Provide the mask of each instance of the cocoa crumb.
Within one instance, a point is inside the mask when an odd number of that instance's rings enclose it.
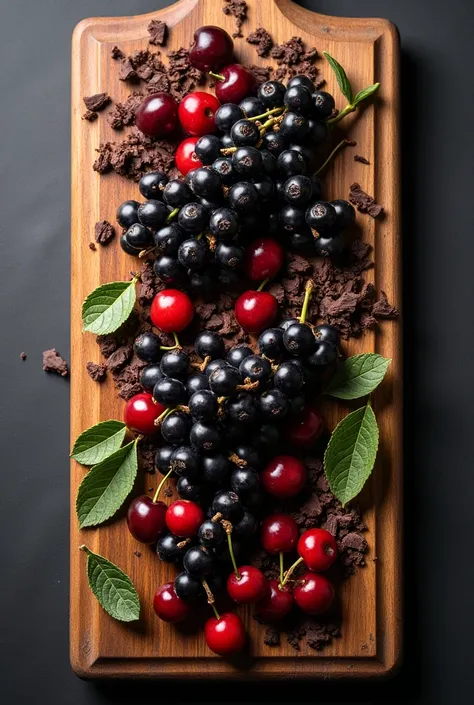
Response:
[[[91,122],[95,121],[98,117],[98,113],[94,111],[89,110],[85,110],[87,111],[83,114],[82,119]]]
[[[120,60],[126,57],[124,53],[119,47],[115,45],[111,50],[111,57],[115,60]]]
[[[136,550],[135,552],[134,550],[134,554],[137,558],[141,558],[142,554],[140,551]]]
[[[356,206],[359,212],[366,213],[375,219],[384,211],[383,207],[375,202],[374,198],[366,193],[356,181],[350,186],[349,195],[349,201]]]
[[[53,372],[65,378],[68,374],[68,367],[66,361],[61,357],[55,348],[44,351],[42,355],[43,359],[43,370],[47,372]]]
[[[118,344],[117,340],[114,335],[108,334],[110,335],[101,335],[97,336],[96,341],[99,346],[100,351],[104,358],[108,358],[118,348]]]
[[[91,379],[96,382],[102,382],[105,380],[107,372],[107,367],[105,363],[98,364],[91,361],[86,364],[86,370]]]
[[[374,303],[371,310],[371,314],[376,318],[383,318],[394,319],[399,316],[399,311],[393,306],[389,304],[387,296],[385,292],[381,289],[380,295],[380,299]]]
[[[243,37],[241,29],[247,15],[248,8],[246,0],[224,0],[225,4],[222,10],[224,14],[232,16],[235,18],[235,23],[236,29],[232,36],[234,38]]]
[[[143,471],[152,474],[155,472],[155,465],[154,461],[155,457],[156,449],[153,443],[149,442],[144,442],[142,441],[139,447],[139,452],[140,466]]]
[[[278,628],[274,626],[268,626],[265,630],[264,639],[264,643],[268,646],[279,646],[281,642],[280,637],[280,632]]]
[[[94,242],[90,242],[88,246],[91,251],[96,251],[97,249],[97,248]]]
[[[362,156],[358,154],[357,154],[355,155],[354,156],[354,161],[367,165],[371,164],[370,163],[369,160]]]
[[[133,350],[133,345],[124,345],[119,347],[108,357],[107,362],[107,369],[114,373],[118,372],[122,369],[129,360],[132,354]]]
[[[173,495],[173,492],[171,488],[170,487],[166,487],[163,492],[164,496],[169,498],[170,497]]]
[[[163,46],[166,42],[168,30],[167,23],[157,20],[151,20],[147,26],[147,30],[149,34],[149,43],[153,45]]]
[[[27,354],[25,352],[21,352],[20,354],[20,358],[23,362],[24,361],[27,359]]]
[[[257,55],[261,57],[266,57],[269,53],[273,46],[273,41],[270,35],[267,30],[262,27],[258,27],[255,31],[247,36],[246,40],[249,44],[256,45]]]
[[[271,75],[274,69],[270,66],[262,66],[252,65],[249,67],[252,72],[257,80],[257,83],[260,84],[270,80]]]
[[[83,98],[84,103],[88,111],[98,112],[102,110],[110,103],[111,99],[109,95],[105,92],[102,92]]]
[[[137,82],[139,79],[138,75],[132,63],[130,58],[123,58],[121,61],[119,72],[118,74],[119,80],[124,81]]]
[[[108,244],[115,236],[115,230],[113,226],[108,220],[98,221],[95,225],[95,241],[100,244],[104,246]]]

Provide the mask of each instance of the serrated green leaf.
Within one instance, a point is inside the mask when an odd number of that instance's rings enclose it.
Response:
[[[83,465],[90,466],[100,463],[119,449],[125,437],[127,428],[123,422],[113,420],[109,420],[97,424],[82,432],[76,440],[70,456],[72,458]]]
[[[349,104],[352,104],[353,98],[353,94],[351,85],[349,80],[344,69],[328,52],[324,51],[323,53],[334,73],[338,84],[341,91],[347,100]]]
[[[132,490],[137,473],[138,465],[136,440],[120,449],[100,463],[92,468],[82,481],[77,494],[76,507],[80,528],[96,526],[111,518],[120,508]]]
[[[363,101],[372,95],[379,89],[380,83],[376,83],[360,91],[354,98],[352,103],[355,108],[358,105]]]
[[[349,414],[337,425],[332,434],[324,456],[324,470],[332,492],[344,506],[360,492],[371,473],[374,465],[378,447],[379,434],[377,422],[371,406],[367,405]]]
[[[140,615],[140,601],[135,588],[130,578],[116,565],[104,557],[94,553],[85,546],[80,547],[87,555],[87,573],[89,585],[92,591],[105,611],[116,620],[127,622],[138,620]]]
[[[112,333],[120,327],[129,317],[134,307],[136,299],[136,292],[135,279],[128,282],[111,282],[100,286],[90,293],[83,303],[82,312],[83,331],[101,335]]]
[[[351,400],[365,396],[371,393],[382,381],[390,364],[391,360],[375,353],[366,353],[354,356],[345,360],[334,376],[326,390],[326,394],[340,399]]]

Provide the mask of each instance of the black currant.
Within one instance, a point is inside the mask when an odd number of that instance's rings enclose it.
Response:
[[[256,177],[263,171],[263,160],[260,151],[254,147],[250,146],[243,146],[245,147],[240,147],[232,154],[232,164],[235,170],[240,174],[249,177]]]
[[[283,331],[279,328],[269,328],[261,334],[258,340],[259,353],[273,360],[282,357],[285,352],[283,344]]]
[[[274,453],[276,447],[279,441],[279,433],[277,428],[272,423],[265,423],[260,425],[258,430],[251,440],[257,450],[262,450],[266,452]]]
[[[160,365],[164,375],[180,380],[185,380],[188,374],[189,362],[189,356],[182,350],[177,348],[165,352],[162,357]]]
[[[152,392],[156,383],[164,376],[162,372],[159,364],[153,364],[145,367],[142,371],[140,375],[140,383],[145,390],[149,392]]]
[[[292,232],[299,231],[306,226],[305,219],[305,212],[293,205],[287,204],[281,209],[278,216],[280,225],[285,231]]]
[[[202,523],[198,531],[198,538],[201,544],[209,548],[215,548],[221,544],[226,540],[226,533],[220,521],[212,521],[210,518]]]
[[[259,471],[262,463],[261,457],[257,449],[252,446],[241,444],[237,444],[234,449],[234,452],[237,457],[246,462],[247,465]]]
[[[274,386],[288,397],[293,397],[300,393],[304,384],[304,376],[299,367],[289,362],[285,362],[280,365],[273,378]]]
[[[230,240],[239,232],[239,220],[235,211],[224,207],[215,210],[212,214],[209,223],[209,229],[214,236],[224,240]]]
[[[209,381],[210,389],[218,396],[230,396],[236,392],[237,388],[242,382],[242,378],[240,372],[234,367],[229,365],[215,370],[209,375]]]
[[[307,137],[306,141],[310,144],[314,145],[318,145],[322,143],[327,139],[328,133],[328,127],[326,123],[319,120],[320,119],[308,118],[308,130]]]
[[[257,420],[258,412],[258,408],[255,400],[253,396],[246,392],[241,392],[234,397],[226,401],[225,407],[226,417],[238,424],[250,424]]]
[[[261,175],[255,179],[253,179],[253,183],[259,195],[260,201],[262,203],[266,203],[272,200],[274,193],[275,189],[273,180],[269,176],[265,175]]]
[[[229,364],[226,360],[222,359],[214,359],[206,366],[205,371],[206,376],[209,378],[210,374],[215,370],[224,367],[228,366]]]
[[[337,215],[334,206],[327,202],[323,201],[317,201],[306,210],[305,217],[306,222],[311,228],[318,229],[323,229],[330,228],[336,223]]]
[[[312,195],[312,183],[309,177],[302,175],[293,175],[284,183],[283,191],[286,201],[295,206],[303,206],[308,203]]]
[[[190,396],[196,392],[209,389],[209,383],[208,378],[205,374],[199,373],[194,374],[190,375],[186,383],[186,387],[187,391]]]
[[[263,357],[256,355],[250,355],[242,361],[239,367],[239,371],[245,383],[248,378],[252,382],[259,382],[261,386],[264,383],[271,377],[272,369],[270,361]]]
[[[288,318],[290,319],[286,319],[279,324],[279,327],[284,331],[288,329],[289,327],[295,323],[299,323],[299,320],[295,318]]]
[[[234,367],[239,368],[240,365],[243,359],[253,354],[252,350],[249,347],[243,346],[239,347],[233,347],[228,353],[227,358],[227,362]]]
[[[189,439],[191,423],[188,415],[179,411],[177,412],[172,412],[164,418],[161,424],[161,434],[166,442],[176,445],[186,445]]]
[[[286,148],[286,142],[284,138],[277,132],[270,132],[265,134],[262,138],[261,150],[267,150],[277,158]]]
[[[170,256],[177,255],[180,244],[182,243],[186,236],[182,229],[176,224],[176,223],[172,223],[165,226],[154,233],[153,237],[156,248],[160,254]]]
[[[315,349],[306,360],[307,366],[312,369],[315,368],[326,367],[335,363],[338,357],[338,348],[330,342],[326,341],[318,341]]]
[[[231,134],[223,134],[221,137],[222,148],[230,148],[235,146],[235,145],[230,135]]]
[[[230,131],[230,136],[236,147],[249,146],[255,146],[260,140],[260,133],[258,128],[255,123],[245,119],[242,119],[235,122]]]
[[[220,106],[215,113],[215,123],[218,129],[225,133],[229,133],[234,123],[244,118],[243,110],[237,104],[227,103]]]
[[[155,199],[160,200],[161,198],[162,192],[168,181],[167,175],[160,171],[156,171],[152,172],[148,172],[142,176],[138,184],[139,190],[142,196],[147,199]]]
[[[256,117],[263,114],[266,110],[264,105],[258,98],[253,96],[249,96],[242,101],[239,106],[243,112],[246,118]]]
[[[335,107],[335,103],[334,99],[332,95],[325,91],[315,91],[312,95],[313,110],[313,114],[317,115],[320,120],[324,120],[330,117]]]
[[[153,267],[155,275],[165,284],[176,284],[182,282],[185,276],[185,270],[178,261],[177,258],[167,255],[163,255],[155,260]]]
[[[296,416],[302,413],[306,403],[306,399],[303,394],[299,394],[295,396],[290,398],[289,397],[289,402],[290,406],[289,411],[289,415],[293,415]]]
[[[318,256],[332,258],[337,258],[344,252],[345,244],[343,237],[337,233],[336,235],[329,237],[320,237],[314,240],[315,255]]]
[[[126,229],[130,228],[134,224],[139,222],[138,214],[138,210],[140,205],[137,201],[133,200],[129,200],[122,203],[119,207],[117,211],[116,217],[117,221],[122,228]]]
[[[222,454],[215,454],[217,455],[209,456],[205,455],[201,456],[202,468],[202,476],[203,480],[211,484],[220,484],[227,479],[233,467],[227,457]]]
[[[201,581],[197,578],[192,576],[184,570],[183,572],[177,575],[174,581],[174,589],[177,596],[182,600],[192,602],[204,595],[204,590]]]
[[[209,213],[200,203],[187,203],[180,211],[178,215],[178,224],[187,232],[194,234],[199,234],[205,229],[209,221]],[[220,178],[215,174],[214,174],[217,179]]]
[[[277,164],[279,171],[285,179],[286,179],[293,175],[306,174],[307,170],[307,166],[306,161],[302,154],[296,150],[286,149],[278,156]]]
[[[230,481],[231,490],[239,495],[256,490],[259,486],[259,475],[253,468],[247,467],[238,467],[233,472]]]
[[[244,511],[239,497],[235,492],[229,491],[222,491],[215,494],[212,504],[212,512],[222,514],[223,518],[231,522],[238,521],[242,518]]]
[[[306,87],[302,85],[294,85],[288,86],[284,96],[284,104],[292,111],[305,115],[311,112],[313,105],[311,91]]]
[[[231,157],[222,157],[217,158],[212,164],[211,167],[213,171],[217,173],[221,180],[222,184],[229,186],[237,181],[240,177],[238,173],[235,169]]]
[[[294,112],[287,112],[284,116],[279,126],[279,131],[283,138],[288,141],[300,142],[306,137],[309,131],[309,127],[308,122],[304,116]]]
[[[178,477],[186,477],[190,479],[194,477],[199,473],[200,467],[200,459],[197,453],[191,448],[187,446],[180,446],[173,451],[170,462],[170,466]]]
[[[195,195],[199,197],[220,197],[222,194],[222,183],[218,174],[211,168],[202,167],[194,170],[192,179],[191,180],[191,187]]]
[[[174,209],[176,208],[180,208],[186,204],[191,202],[194,200],[193,193],[188,185],[184,180],[174,179],[169,181],[163,191],[163,201]]]
[[[188,270],[189,284],[190,291],[194,294],[210,300],[214,297],[215,283],[215,278],[212,270],[208,269],[203,270]]]
[[[338,347],[340,343],[340,333],[338,329],[333,326],[326,324],[321,324],[315,327],[314,332],[317,341],[325,341],[329,342]]]
[[[188,404],[189,410],[194,420],[203,421],[210,421],[216,418],[218,410],[218,404],[216,396],[213,391],[207,390],[202,390],[194,393],[190,398]]]
[[[196,155],[203,165],[211,165],[220,155],[220,151],[222,147],[221,141],[217,136],[208,134],[201,137],[197,142],[195,148],[195,153]]]
[[[158,448],[155,455],[155,466],[162,475],[166,475],[170,469],[170,463],[172,454],[175,448],[171,445],[165,445]]]
[[[197,421],[192,427],[190,435],[191,445],[197,450],[202,453],[207,453],[212,454],[217,452],[220,448],[222,444],[222,437],[217,427],[212,425]]]
[[[300,230],[289,233],[289,246],[292,251],[310,256],[314,256],[314,236],[309,226],[305,226]]]
[[[287,396],[277,388],[272,390],[269,390],[263,393],[259,399],[260,411],[263,417],[268,420],[276,421],[285,417],[289,411],[289,402]]]
[[[286,89],[282,82],[271,80],[261,84],[258,90],[258,97],[265,107],[269,109],[282,106]]]
[[[182,381],[169,377],[163,376],[155,385],[153,389],[153,397],[156,401],[165,406],[170,407],[186,403],[188,398],[188,393]]]
[[[123,232],[120,238],[120,246],[123,251],[128,254],[133,256],[138,257],[140,252],[143,248],[135,248],[131,246],[127,238],[127,232]]]
[[[200,499],[201,493],[201,489],[200,485],[190,480],[186,477],[179,477],[176,484],[176,489],[178,494],[181,499],[192,501],[196,501]]]
[[[208,258],[209,252],[207,241],[204,239],[189,238],[182,242],[178,250],[178,260],[180,264],[190,270],[199,270],[204,267]]]
[[[139,358],[141,360],[150,363],[154,363],[158,362],[161,356],[161,348],[160,350],[161,342],[159,336],[152,332],[144,332],[135,339],[133,347],[135,353]]]
[[[233,242],[219,242],[216,247],[215,252],[215,260],[220,266],[227,267],[233,270],[237,270],[241,268],[245,254],[244,248]]]
[[[162,537],[158,542],[156,548],[156,553],[161,560],[168,563],[176,563],[182,559],[186,553],[187,545],[180,547],[177,544],[183,543],[182,539],[170,533]]]
[[[256,533],[258,526],[258,522],[256,518],[253,514],[246,510],[245,510],[243,515],[241,519],[237,522],[233,524],[232,534],[242,539],[248,539],[252,537]]]
[[[336,227],[342,230],[347,228],[351,226],[355,221],[355,210],[351,203],[345,200],[339,199],[331,202],[336,212]]]
[[[138,209],[138,216],[140,223],[144,226],[153,230],[157,230],[163,226],[168,216],[168,210],[166,206],[162,201],[156,200],[149,200],[142,204]]]
[[[211,359],[221,359],[225,351],[224,341],[220,335],[212,331],[201,331],[196,337],[194,343],[194,351],[202,358],[210,357]]]
[[[283,338],[284,345],[287,351],[291,354],[299,357],[309,355],[316,348],[316,341],[313,333],[310,327],[304,323],[297,322],[291,325],[284,331]]]
[[[246,182],[238,182],[231,187],[228,194],[229,203],[232,208],[239,212],[247,212],[256,208],[259,199],[258,192],[253,184]]]
[[[214,560],[212,554],[203,546],[197,546],[189,549],[186,553],[183,560],[183,565],[186,571],[192,576],[202,578],[213,572],[214,568]]]
[[[269,151],[265,149],[260,151],[262,158],[263,172],[268,176],[274,176],[277,171],[277,161],[276,156]]]
[[[135,223],[126,231],[126,238],[130,246],[139,250],[149,247],[153,241],[151,231],[142,224],[140,223]]]
[[[288,82],[287,86],[287,90],[296,86],[302,86],[309,90],[311,94],[314,92],[315,88],[313,81],[307,76],[303,74],[297,74],[291,78]]]

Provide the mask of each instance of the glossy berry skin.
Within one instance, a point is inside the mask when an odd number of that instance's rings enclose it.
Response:
[[[136,355],[143,361],[150,363],[157,363],[161,356],[161,349],[160,351],[161,342],[159,336],[151,332],[144,332],[135,339],[133,347]]]
[[[304,211],[290,204],[284,205],[279,214],[279,222],[281,226],[285,231],[290,232],[300,231],[304,228],[307,227],[305,223]]]
[[[252,354],[245,357],[238,368],[244,381],[248,379],[252,382],[258,381],[263,384],[265,382],[269,379],[272,372],[271,364],[267,359],[257,355]]]
[[[219,521],[213,521],[209,519],[203,522],[200,527],[198,533],[198,538],[201,544],[209,548],[214,548],[223,543],[226,539],[226,533],[222,525]]]
[[[181,228],[175,223],[168,224],[154,233],[153,239],[159,254],[170,256],[175,256],[177,253],[180,245],[185,238],[185,234]]]
[[[243,262],[245,254],[244,248],[237,244],[232,242],[219,242],[215,250],[215,260],[218,265],[234,270],[239,270]]]
[[[301,153],[295,150],[287,149],[279,154],[277,161],[278,169],[283,178],[287,179],[293,175],[306,174],[307,170],[307,164],[305,159]]]
[[[196,391],[190,398],[188,404],[190,413],[195,420],[202,421],[210,421],[217,416],[218,406],[216,395],[210,390]]]
[[[258,407],[255,399],[252,394],[244,392],[240,392],[225,402],[225,411],[226,417],[237,424],[252,424],[257,420],[258,414]]]
[[[153,390],[158,381],[162,378],[163,374],[159,365],[160,364],[152,364],[146,366],[142,371],[140,375],[140,383],[144,390],[148,392],[153,392]]]
[[[217,359],[213,360],[206,366],[205,371],[205,375],[209,378],[213,371],[217,369],[228,366],[228,364],[226,360],[222,359]]]
[[[233,532],[235,536],[244,539],[249,539],[253,537],[257,531],[258,527],[258,522],[255,516],[249,511],[244,511],[242,518],[236,523],[234,523],[233,528]],[[249,496],[255,495],[255,492],[250,492]]]
[[[162,376],[155,385],[153,389],[153,398],[158,402],[165,407],[170,407],[186,403],[188,398],[186,389],[182,381],[174,378]]]
[[[306,139],[306,143],[310,146],[314,146],[319,145],[325,141],[327,137],[328,133],[328,127],[326,123],[318,119],[308,118],[308,125],[309,131]]]
[[[185,132],[192,136],[201,136],[214,133],[216,131],[215,118],[215,114],[221,103],[214,95],[200,91],[188,93],[182,100],[178,110],[179,120]]]
[[[198,578],[202,578],[212,573],[214,568],[214,560],[213,555],[206,547],[201,545],[202,546],[191,547],[186,553],[183,562],[185,570],[191,575]]]
[[[258,177],[262,170],[263,166],[263,161],[259,150],[254,147],[249,146],[247,147],[240,147],[232,154],[232,164],[234,168],[238,173],[247,178]]]
[[[266,492],[272,495],[280,498],[296,496],[302,489],[306,483],[307,475],[306,469],[302,462],[297,458],[289,455],[281,455],[272,459],[267,465],[260,476],[261,483]]]
[[[330,532],[324,529],[318,528],[314,528],[306,531],[302,534],[298,541],[297,550],[305,565],[308,569],[317,572],[323,572],[329,569],[337,558],[338,552],[336,540]]]
[[[202,456],[202,476],[204,481],[210,484],[219,484],[227,479],[232,467],[230,462],[225,455],[215,454],[217,455],[209,456],[206,455]]]
[[[241,107],[232,103],[225,103],[218,108],[215,118],[216,125],[221,132],[230,133],[232,126],[238,121],[244,118],[244,115]]]
[[[288,440],[299,448],[310,449],[320,437],[324,429],[324,418],[318,411],[309,405],[306,405],[300,415],[293,419],[286,428],[286,436]]]
[[[162,437],[168,443],[176,445],[187,445],[190,435],[190,420],[188,415],[179,411],[168,414],[163,420],[160,427]]]
[[[249,347],[243,346],[231,348],[227,356],[227,362],[231,365],[238,368],[243,360],[253,354],[252,350]]]
[[[210,388],[218,397],[223,396],[230,396],[235,394],[238,385],[242,384],[242,379],[239,371],[230,365],[213,371],[209,378],[209,382]]]
[[[128,528],[133,537],[139,541],[148,544],[155,543],[166,531],[166,523],[165,518],[167,507],[163,502],[153,502],[152,498],[146,495],[142,495],[132,500],[129,506],[127,514],[127,522]]]
[[[271,154],[277,158],[286,148],[286,143],[282,136],[278,133],[272,132],[268,132],[263,136],[261,150],[268,150]]]
[[[230,131],[230,136],[233,142],[236,147],[252,146],[255,147],[260,140],[260,133],[258,128],[254,122],[246,119],[241,119],[234,123]]]
[[[145,98],[135,112],[135,123],[138,130],[151,137],[164,137],[170,134],[176,129],[178,122],[178,107],[176,102],[172,96],[167,93],[162,92],[155,93]]]
[[[312,95],[313,91],[314,93],[315,87],[313,81],[307,76],[303,74],[297,74],[288,81],[287,86],[287,90],[295,86],[302,86],[308,89]]]
[[[263,418],[267,421],[275,422],[284,418],[289,413],[290,407],[288,399],[284,393],[277,389],[271,389],[260,395],[259,406],[260,412]]]
[[[313,107],[312,96],[311,91],[306,87],[300,84],[298,85],[293,84],[292,86],[287,87],[284,97],[284,104],[288,107],[290,111],[295,111],[304,115],[310,113]]]
[[[304,323],[297,322],[288,327],[284,332],[283,337],[283,343],[286,349],[291,355],[298,356],[305,356],[311,354],[316,347],[316,341],[313,333],[310,327]]]
[[[135,395],[126,402],[124,412],[124,422],[130,429],[140,434],[147,435],[153,435],[157,430],[154,421],[166,408],[160,404],[154,403],[152,394],[143,392]]]
[[[189,270],[189,271],[200,270],[204,267],[208,257],[209,251],[205,240],[198,240],[195,238],[189,238],[182,242],[178,250],[178,260],[182,266]]]
[[[315,336],[317,341],[323,341],[331,343],[335,346],[338,347],[340,343],[340,333],[338,329],[330,325],[326,324],[321,324],[316,326],[314,330]]]
[[[212,503],[212,511],[215,513],[221,513],[224,519],[233,522],[239,521],[243,514],[243,509],[239,497],[235,492],[229,491],[221,491],[216,494]]]
[[[231,187],[228,195],[230,207],[240,213],[247,213],[256,207],[259,199],[258,192],[254,185],[248,182],[238,182]]]
[[[138,213],[138,209],[140,205],[137,201],[133,200],[129,200],[122,203],[119,207],[117,211],[116,217],[117,221],[122,228],[126,229],[130,228],[134,224],[139,222]]]
[[[211,165],[215,160],[221,156],[220,152],[222,145],[220,139],[214,135],[205,135],[200,137],[195,147],[196,154],[201,161],[203,165]]]
[[[219,71],[220,75],[224,77],[224,80],[217,80],[215,87],[216,96],[221,103],[239,103],[246,97],[255,93],[257,84],[255,76],[248,68],[239,64],[229,64]]]
[[[197,29],[194,34],[193,41],[189,54],[189,61],[192,66],[204,72],[217,69],[231,61],[233,53],[233,48],[234,44],[230,35],[221,28],[216,26],[204,26]]]
[[[250,565],[246,565],[238,568],[239,576],[236,576],[235,572],[231,573],[227,580],[227,591],[232,600],[238,604],[253,604],[261,600],[266,596],[269,589],[267,580],[261,571],[255,567]]]
[[[167,508],[166,515],[166,523],[170,531],[176,536],[185,538],[195,536],[197,533],[200,525],[204,519],[204,515],[200,506],[195,503],[184,500],[176,500]]]
[[[297,207],[305,206],[312,197],[313,191],[313,186],[310,178],[303,175],[297,175],[289,178],[285,183],[283,187],[284,198],[291,204]]]
[[[150,316],[154,326],[164,332],[179,332],[188,326],[194,315],[194,310],[192,302],[188,295],[181,291],[174,289],[165,289],[158,293],[153,299],[150,311]]]
[[[309,571],[299,577],[298,582],[293,591],[295,601],[298,607],[305,613],[315,615],[324,613],[330,608],[334,600],[335,594],[334,588],[331,582],[323,575]]]
[[[168,215],[168,210],[162,201],[154,199],[141,204],[138,210],[138,216],[141,224],[146,227],[156,230],[163,226]],[[168,188],[169,184],[165,187]]]
[[[146,172],[141,178],[138,185],[140,193],[145,199],[156,199],[161,200],[162,192],[169,180],[167,175],[160,171]]]
[[[206,623],[204,629],[204,634],[207,645],[216,654],[222,656],[229,656],[242,650],[245,645],[246,639],[246,634],[244,626],[239,616],[233,613],[222,613],[219,619],[215,617],[210,618]]]
[[[240,106],[239,106],[248,118],[255,117],[263,114],[266,110],[264,105],[258,98],[253,96],[250,96],[241,101]]]
[[[214,172],[218,174],[222,183],[227,186],[231,185],[241,178],[233,166],[232,159],[228,157],[220,156],[212,164],[212,168]]]
[[[325,91],[315,91],[312,95],[313,108],[313,112],[320,120],[324,120],[330,117],[335,107],[335,103],[334,99],[332,95]]]
[[[186,380],[188,373],[189,359],[187,354],[182,349],[177,348],[165,352],[162,357],[160,364],[163,374],[169,377],[180,380]]]
[[[127,232],[123,232],[120,238],[120,246],[123,251],[128,254],[132,256],[138,257],[140,252],[142,248],[135,248],[131,246],[127,238]]]
[[[222,444],[222,438],[218,429],[213,425],[198,421],[191,427],[190,440],[192,446],[201,453],[207,453],[212,454],[218,452]]]
[[[183,558],[187,550],[187,546],[179,547],[178,545],[183,540],[170,533],[162,537],[158,542],[156,548],[156,552],[161,561],[169,563],[176,563]]]
[[[284,98],[286,91],[285,87],[280,81],[267,81],[260,85],[258,92],[258,97],[263,104],[268,109],[278,107],[283,105]]]
[[[172,454],[174,451],[174,447],[170,445],[165,445],[158,448],[155,455],[155,467],[162,475],[166,475],[170,469],[170,463]]]
[[[238,233],[239,227],[238,217],[234,211],[228,208],[223,207],[215,210],[212,214],[210,219],[209,226],[212,234],[220,239],[227,240],[233,238]]]
[[[177,596],[172,582],[165,584],[159,588],[155,594],[153,602],[153,607],[155,612],[160,619],[166,622],[175,623],[182,621],[191,614],[191,608],[189,604]]]
[[[178,477],[184,476],[182,477],[193,478],[198,474],[200,469],[200,459],[196,453],[189,446],[180,446],[173,451],[170,462],[170,466]]]
[[[194,196],[189,186],[183,180],[177,179],[171,179],[163,190],[163,199],[164,203],[174,209],[179,208],[194,200]]]
[[[173,256],[163,255],[157,258],[153,264],[153,271],[157,278],[161,280],[165,285],[170,286],[182,283],[185,274],[185,270],[179,262]]]
[[[190,178],[190,185],[195,195],[201,197],[213,198],[215,197],[219,198],[222,192],[222,184],[220,178],[216,172],[210,169],[202,167],[193,171],[192,175]]]
[[[296,365],[291,362],[285,362],[280,365],[273,378],[274,386],[290,398],[294,397],[300,393],[304,384],[304,376],[302,370]]]
[[[190,575],[185,570],[183,572],[177,575],[174,582],[174,589],[176,594],[180,599],[191,603],[201,597],[204,593],[203,587],[200,580]]]
[[[289,141],[293,141],[298,143],[304,140],[309,131],[309,127],[308,122],[304,116],[293,112],[287,112],[284,116],[280,124],[280,133],[285,140]]]
[[[320,228],[325,229],[332,227],[336,222],[337,217],[335,207],[328,202],[318,201],[307,209],[305,216],[306,223],[312,228],[316,229]]]
[[[336,227],[341,229],[345,229],[351,226],[355,221],[355,210],[351,203],[343,199],[339,199],[331,202],[336,212]]]
[[[299,531],[295,521],[290,515],[278,513],[265,518],[262,523],[260,537],[261,544],[265,551],[271,554],[286,553],[294,550],[297,544],[299,536]]]
[[[194,481],[183,476],[179,478],[176,485],[176,489],[180,499],[188,500],[195,502],[199,500],[201,495],[201,486]]]
[[[249,290],[240,295],[235,304],[235,316],[239,324],[246,332],[260,334],[263,330],[271,325],[277,316],[278,308],[278,304],[274,296],[267,292],[262,291],[258,292]]]
[[[152,232],[141,223],[136,223],[127,230],[126,235],[127,241],[131,247],[140,250],[148,247],[152,242]],[[164,205],[160,201],[160,205],[164,207]]]
[[[264,622],[272,622],[281,620],[289,613],[293,606],[294,601],[293,594],[290,588],[286,585],[281,589],[279,585],[279,580],[274,579],[269,581],[269,592],[256,606],[256,613],[259,619]]]
[[[284,252],[282,247],[275,239],[264,237],[253,241],[246,249],[245,261],[244,266],[246,275],[253,281],[262,281],[265,279],[275,277],[283,265],[284,259]]]
[[[195,392],[209,389],[209,385],[207,376],[201,373],[197,373],[189,376],[185,386],[187,391],[190,397]]]
[[[331,236],[325,237],[321,236],[314,241],[315,256],[331,258],[337,259],[343,252],[345,247],[345,243],[343,237],[339,234],[331,234]]]
[[[224,342],[220,335],[212,331],[202,331],[195,337],[194,346],[195,352],[202,358],[210,357],[212,359],[222,358],[225,351]]]
[[[338,358],[338,350],[333,344],[327,341],[317,341],[316,347],[313,353],[307,358],[306,363],[309,368],[314,369],[320,369],[335,364]]]
[[[254,491],[254,490],[258,489],[260,482],[258,473],[250,467],[247,466],[243,467],[238,467],[233,471],[230,482],[232,491],[239,495],[245,495],[245,493]]]

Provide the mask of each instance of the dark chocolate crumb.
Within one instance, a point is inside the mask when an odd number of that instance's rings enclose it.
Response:
[[[140,551],[136,550],[135,552],[134,550],[134,554],[137,558],[141,558],[142,554]]]
[[[95,251],[97,250],[97,248],[94,242],[90,242],[89,245],[88,244],[90,250]]]
[[[371,164],[370,163],[369,160],[364,157],[360,155],[356,154],[355,156],[354,154],[354,161],[367,165]]]
[[[106,245],[114,238],[115,234],[115,230],[113,226],[108,220],[98,221],[95,225],[95,241],[102,245]]]
[[[82,119],[91,122],[95,121],[98,117],[98,113],[94,111],[89,110],[85,110],[87,111],[83,114]]]
[[[43,351],[43,370],[47,372],[53,372],[65,378],[68,374],[68,369],[66,361],[59,355],[55,348]]]
[[[106,92],[102,92],[83,98],[84,103],[88,111],[98,112],[104,109],[108,105],[111,100],[110,96]]]
[[[224,0],[225,4],[222,9],[224,14],[233,16],[235,19],[236,31],[231,35],[235,38],[242,37],[243,35],[241,29],[247,15],[248,8],[246,0]]]
[[[138,75],[129,57],[121,60],[119,72],[119,80],[124,81],[137,82],[139,79]]]
[[[120,60],[126,57],[124,53],[119,47],[115,45],[112,49],[111,52],[111,57],[115,60]]]
[[[246,41],[250,44],[256,45],[257,55],[261,57],[266,57],[269,53],[273,46],[273,41],[270,35],[267,30],[262,27],[258,27],[254,32],[248,35]]]
[[[252,65],[249,67],[257,80],[258,84],[264,83],[270,79],[273,69],[271,66],[262,66]]]
[[[147,26],[147,30],[149,34],[149,43],[153,45],[163,46],[166,42],[168,29],[166,23],[158,20],[151,20]]]
[[[105,380],[107,372],[107,367],[105,363],[98,364],[91,361],[86,364],[86,370],[91,379],[96,382],[101,382]]]
[[[163,492],[164,496],[169,498],[170,497],[173,495],[173,492],[171,488],[170,487],[166,487]]]
[[[389,304],[387,296],[385,292],[381,289],[380,295],[380,299],[374,303],[371,310],[371,314],[376,318],[383,318],[394,319],[399,316],[399,311],[393,306]]]
[[[21,352],[20,355],[20,359],[23,361],[27,359],[27,354],[25,352]]]
[[[107,367],[111,372],[115,373],[120,371],[125,365],[129,361],[133,351],[133,345],[124,345],[119,347],[108,357],[107,362]]]
[[[356,181],[350,186],[349,199],[352,204],[356,206],[360,213],[366,213],[376,219],[383,211],[383,207],[375,202],[374,198],[366,193]]]
[[[280,637],[280,632],[278,628],[274,626],[268,626],[265,630],[264,639],[264,643],[268,646],[279,646],[281,642]]]
[[[140,445],[139,450],[140,466],[142,470],[151,474],[155,473],[155,465],[154,461],[155,457],[156,449],[153,443],[149,442],[142,442]]]

